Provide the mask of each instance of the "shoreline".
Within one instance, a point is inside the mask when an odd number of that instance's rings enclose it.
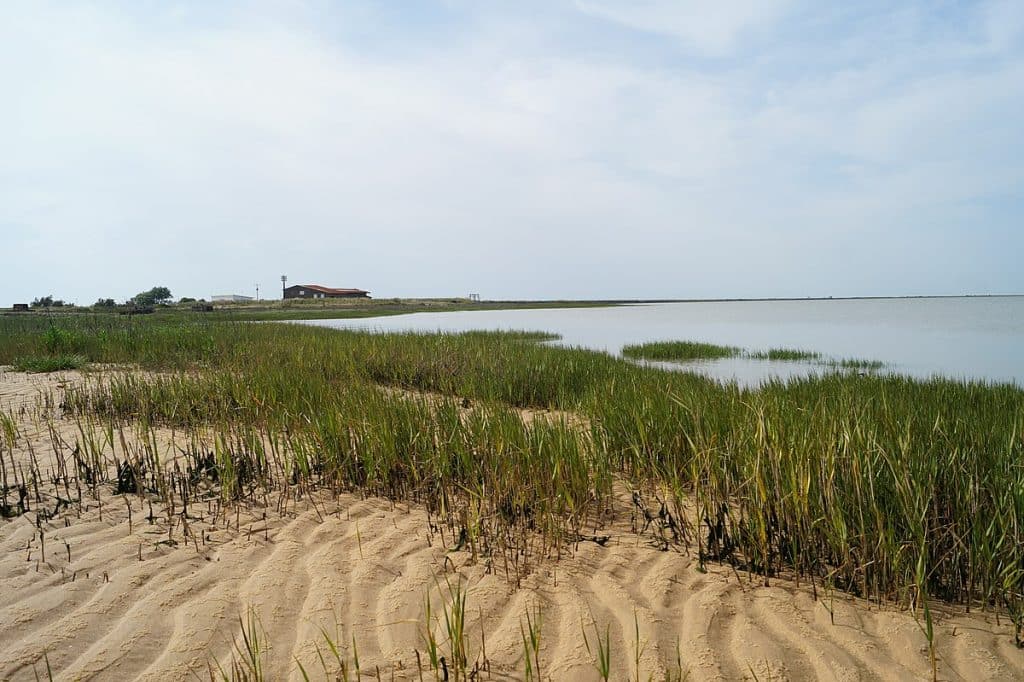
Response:
[[[197,312],[189,309],[190,304],[173,304],[157,309],[153,314],[164,316],[171,314],[216,317],[224,315],[262,314],[280,316],[290,316],[302,313],[319,314],[349,314],[353,317],[388,316],[426,312],[484,311],[526,309],[562,309],[676,303],[788,302],[811,301],[843,301],[1024,298],[1024,293],[1001,293],[997,294],[947,294],[848,296],[677,298],[585,299],[485,299],[471,302],[467,299],[451,298],[386,298],[340,302],[335,299],[296,302],[273,299],[241,303],[217,303],[211,312]],[[62,308],[33,308],[26,311],[16,311],[9,307],[0,309],[0,315],[22,317],[45,315],[56,316],[81,315],[116,316],[118,311],[98,310],[90,306],[70,305]]]

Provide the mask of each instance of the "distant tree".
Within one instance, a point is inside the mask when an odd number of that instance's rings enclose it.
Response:
[[[183,297],[179,299],[179,303],[183,304],[188,303],[192,303],[196,302],[196,299],[191,297]]]
[[[51,307],[54,302],[53,295],[48,295],[48,296],[36,298],[31,303],[31,307]]]
[[[148,291],[142,292],[134,296],[131,300],[136,306],[143,307],[150,307],[155,305],[168,303],[172,298],[170,290],[167,287],[159,286],[153,288]]]
[[[52,301],[51,305],[53,306],[51,307],[63,307],[67,305],[72,305],[70,304],[66,304],[63,300],[59,299]]]
[[[171,302],[172,298],[171,292],[168,287],[159,286],[152,289],[148,292],[152,295],[155,303],[159,304]]]
[[[99,298],[95,304],[93,304],[93,308],[112,308],[116,306],[114,299],[110,298]]]

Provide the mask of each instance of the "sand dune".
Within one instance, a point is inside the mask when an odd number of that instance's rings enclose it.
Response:
[[[913,615],[892,607],[881,608],[842,596],[815,601],[810,589],[779,580],[769,587],[720,565],[699,572],[696,560],[680,550],[663,551],[631,531],[625,499],[605,545],[583,541],[569,555],[540,562],[516,588],[498,567],[464,552],[447,552],[423,509],[349,495],[302,500],[284,513],[252,505],[217,519],[197,509],[187,534],[177,521],[169,536],[167,520],[158,511],[150,524],[147,503],[133,496],[131,529],[125,499],[107,490],[81,510],[70,509],[42,523],[45,556],[34,511],[0,523],[0,680],[46,679],[46,660],[57,679],[126,680],[206,679],[212,661],[227,665],[243,622],[252,614],[265,650],[266,679],[301,679],[300,663],[314,680],[325,678],[317,649],[332,662],[323,633],[327,632],[351,667],[354,638],[364,679],[420,679],[416,649],[425,663],[425,599],[430,599],[436,616],[450,600],[449,584],[466,588],[468,660],[489,666],[480,679],[524,679],[522,630],[528,615],[541,614],[540,663],[544,680],[598,680],[595,662],[598,635],[608,634],[614,680],[647,679],[661,680],[680,672],[692,679],[924,679],[932,675],[926,641]],[[1006,618],[948,611],[938,614],[937,640],[940,679],[1007,679],[1024,677],[1024,653],[1016,649]],[[29,442],[39,457],[50,450],[44,395],[61,381],[78,381],[78,375],[39,377],[0,372],[0,409],[17,416],[22,437],[9,458],[25,458]],[[68,442],[74,442],[73,428],[57,418],[53,424]],[[430,623],[446,653],[442,620]]]

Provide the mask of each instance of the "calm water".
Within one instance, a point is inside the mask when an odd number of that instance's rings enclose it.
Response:
[[[1024,296],[980,298],[670,303],[594,308],[426,313],[354,320],[323,320],[307,322],[322,326],[383,331],[543,330],[562,334],[562,344],[619,353],[623,345],[656,340],[697,340],[757,350],[780,347],[814,350],[833,358],[854,358],[884,361],[886,370],[925,378],[933,375],[1011,382],[1024,387]],[[754,385],[768,378],[827,371],[819,365],[733,359],[687,364],[686,369]]]

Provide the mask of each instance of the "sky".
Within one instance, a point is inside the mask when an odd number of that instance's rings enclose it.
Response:
[[[293,282],[368,289],[377,298],[481,295],[484,299],[772,297],[1024,293],[1024,2],[725,0],[569,0],[365,2],[282,0],[277,2],[4,0],[0,11],[0,307],[46,295],[84,304],[167,285],[175,297],[234,293],[279,298],[281,274]]]

